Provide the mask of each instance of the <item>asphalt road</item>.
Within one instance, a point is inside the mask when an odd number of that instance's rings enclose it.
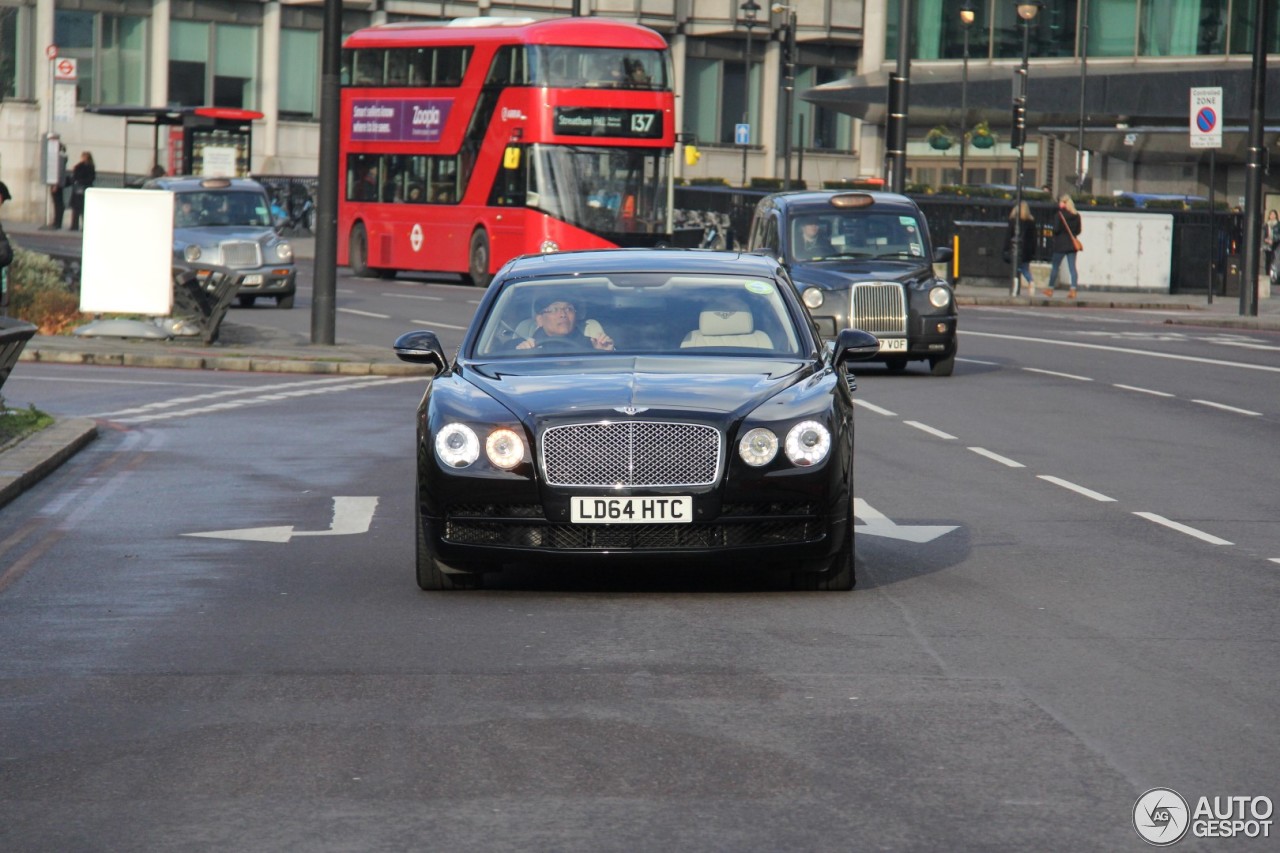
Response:
[[[1275,653],[1280,599],[1280,334],[1164,327],[1149,314],[966,309],[956,376],[862,370],[857,395],[858,588],[852,594],[783,592],[753,566],[715,574],[672,564],[626,574],[513,570],[479,593],[421,594],[412,580],[412,416],[421,378],[333,378],[27,365],[5,385],[9,402],[102,419],[101,438],[0,515],[0,847],[6,850],[1044,850],[1147,850],[1131,824],[1135,799],[1161,785],[1187,796],[1280,796]],[[428,320],[459,337],[478,291],[441,282],[369,282],[341,278],[339,333],[370,344]],[[307,310],[232,309],[255,322],[307,323]],[[1177,849],[1271,849],[1271,841],[1185,839]]]

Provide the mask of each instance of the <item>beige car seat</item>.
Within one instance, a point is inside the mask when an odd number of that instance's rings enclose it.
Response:
[[[741,347],[765,349],[773,349],[773,342],[765,332],[754,329],[753,318],[750,311],[742,310],[702,310],[699,319],[699,328],[687,334],[681,344],[681,348],[704,347]]]

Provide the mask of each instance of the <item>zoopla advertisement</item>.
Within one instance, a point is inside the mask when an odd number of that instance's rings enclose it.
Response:
[[[357,98],[352,101],[350,139],[355,141],[435,143],[439,141],[442,129],[447,120],[453,102],[453,98]]]

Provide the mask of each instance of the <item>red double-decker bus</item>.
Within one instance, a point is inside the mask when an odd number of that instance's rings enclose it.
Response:
[[[653,246],[670,239],[674,105],[669,54],[663,36],[644,27],[592,17],[545,20],[474,18],[433,25],[388,24],[360,30],[346,40],[343,53],[340,154],[346,185],[338,209],[338,259],[359,275],[391,276],[402,270],[457,272],[483,287],[502,264],[520,254],[628,246]]]

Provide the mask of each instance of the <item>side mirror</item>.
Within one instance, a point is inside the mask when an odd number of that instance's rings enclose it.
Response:
[[[835,344],[834,363],[838,365],[847,361],[860,361],[872,358],[879,354],[879,340],[870,333],[857,329],[845,329],[840,331]]]
[[[435,365],[437,374],[445,369],[447,360],[436,333],[424,330],[416,330],[404,334],[397,338],[393,346],[397,358],[410,363]]]
[[[935,247],[933,254],[933,263],[949,263],[953,257],[953,251],[951,247]]]

